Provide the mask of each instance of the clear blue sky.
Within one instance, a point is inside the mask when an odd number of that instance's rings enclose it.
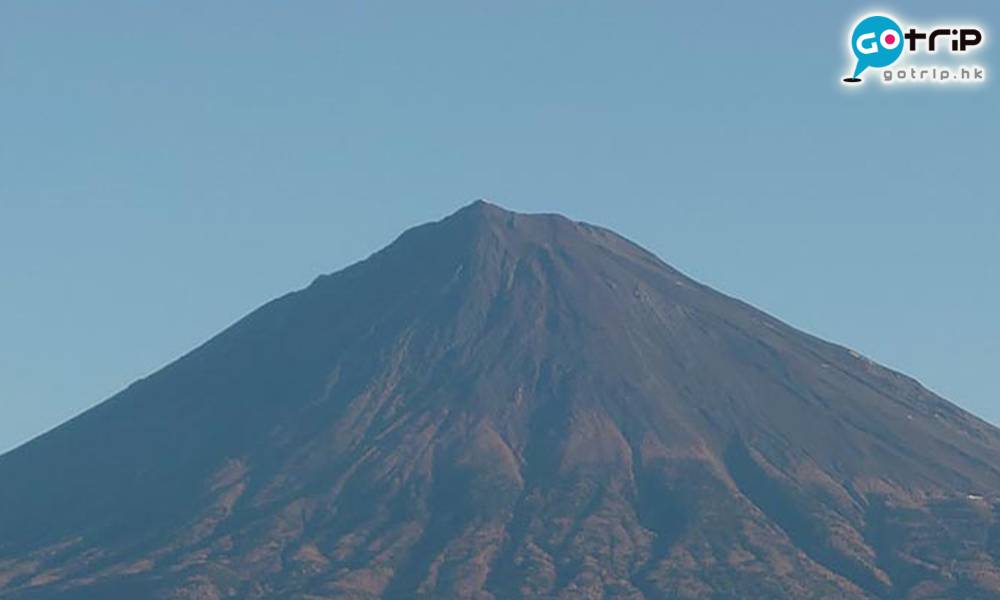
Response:
[[[927,89],[844,95],[838,80],[849,72],[844,36],[852,18],[873,4],[797,2],[294,2],[24,2],[0,7],[0,452],[46,430],[183,354],[265,301],[366,256],[412,224],[438,218],[481,196],[520,212],[556,212],[612,227],[691,275],[816,334],[844,344],[909,374],[968,409],[1000,424],[1000,271],[998,150],[1000,98],[994,84],[971,93]],[[898,15],[931,22],[961,16],[1000,28],[1000,6],[994,1],[882,3]],[[979,61],[1000,72],[994,43],[981,51]]]

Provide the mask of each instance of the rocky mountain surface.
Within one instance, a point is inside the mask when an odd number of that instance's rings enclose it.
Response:
[[[686,277],[648,252],[607,230],[554,215],[521,215],[479,201],[442,221],[414,228],[374,256],[263,306],[191,353],[55,430],[0,458],[0,598],[7,600],[198,600],[234,599],[356,600],[654,600],[997,600],[1000,596],[1000,432],[906,378],[847,349],[819,340]]]

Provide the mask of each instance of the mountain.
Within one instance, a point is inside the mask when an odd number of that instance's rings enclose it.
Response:
[[[314,600],[708,599],[713,600],[995,600],[1000,598],[1000,431],[929,392],[915,381],[844,348],[819,340],[682,275],[655,256],[610,231],[554,215],[521,215],[479,201],[436,223],[415,227],[374,256],[263,306],[188,355],[42,437],[0,457],[0,598],[7,600],[283,599]]]

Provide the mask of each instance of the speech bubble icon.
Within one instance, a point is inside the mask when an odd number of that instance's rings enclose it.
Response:
[[[858,60],[853,77],[856,81],[861,72],[870,67],[881,68],[891,65],[899,58],[903,50],[903,35],[900,26],[893,20],[884,16],[870,16],[859,22],[854,29],[851,40],[851,48]]]

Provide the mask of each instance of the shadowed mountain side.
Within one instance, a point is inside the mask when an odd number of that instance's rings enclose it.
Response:
[[[1000,592],[1000,432],[907,379],[843,348],[821,341],[687,278],[649,253],[607,230],[552,215],[519,215],[479,201],[442,221],[411,229],[379,254],[262,307],[193,352],[86,413],[0,459],[0,598],[21,600],[286,598],[303,599],[701,599],[996,600]]]

